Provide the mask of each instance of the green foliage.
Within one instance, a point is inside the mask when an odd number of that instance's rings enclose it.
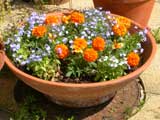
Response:
[[[27,96],[26,100],[25,98],[24,104],[20,105],[20,109],[15,113],[14,112],[13,117],[10,118],[10,120],[45,120],[46,118],[46,112],[42,109],[41,108],[37,103],[37,101],[35,97],[33,96]]]
[[[160,27],[156,28],[158,29],[154,29],[153,28],[152,33],[157,43],[160,43]]]
[[[74,55],[68,58],[66,61],[69,61],[66,67],[64,68],[66,72],[66,77],[70,77],[75,78],[80,77],[78,78],[86,76],[87,74],[87,76],[91,76],[92,74],[92,70],[93,72],[95,68],[96,69],[97,64],[93,62],[89,63],[85,61],[84,60],[81,54],[77,55]]]
[[[146,31],[140,30],[138,28],[136,33],[130,33],[128,27],[124,35],[119,35],[113,30],[113,26],[119,26],[119,22],[115,21],[116,17],[110,15],[105,13],[106,12],[95,9],[90,10],[85,10],[77,12],[72,16],[80,15],[81,22],[77,23],[71,19],[72,13],[67,13],[61,18],[62,22],[59,24],[46,24],[46,16],[42,14],[32,13],[30,17],[24,22],[25,24],[21,26],[16,30],[13,31],[14,34],[9,35],[5,37],[6,43],[6,50],[8,55],[13,61],[17,67],[26,72],[42,79],[49,80],[54,80],[54,78],[57,80],[61,80],[64,78],[79,79],[81,80],[85,78],[89,80],[102,81],[115,79],[122,76],[127,74],[133,66],[129,66],[127,60],[127,55],[131,52],[136,52],[140,56],[143,50],[141,43],[147,39],[145,37]],[[89,53],[87,56],[91,58],[95,58],[95,60],[88,62],[87,61],[84,54],[85,50],[90,48],[94,49],[96,55],[95,56]],[[100,50],[96,49],[93,44],[93,40],[98,37],[103,39],[103,43],[97,43],[100,47],[104,45],[104,49]],[[63,22],[63,17],[69,19],[67,22]],[[76,39],[79,42],[77,46],[76,43],[75,44]],[[79,45],[85,41],[85,45]],[[118,44],[120,47],[118,48],[114,47]],[[121,29],[117,27],[118,30],[121,31]],[[84,24],[82,21],[85,21]]]
[[[62,117],[57,116],[56,119],[57,120],[66,120]],[[65,119],[68,120],[75,120],[74,116],[70,116],[72,117]]]
[[[142,38],[141,36],[137,34],[132,34],[134,35],[126,35],[124,38],[125,42],[124,43],[124,47],[122,49],[123,51],[127,51],[128,53],[136,49],[139,49],[139,45],[138,47],[137,43],[140,43]]]
[[[124,112],[125,118],[125,120],[129,120],[128,119],[132,114],[132,110],[133,112],[132,108],[128,107],[127,106]]]
[[[40,0],[42,4],[46,4],[49,3],[49,0]]]
[[[95,79],[97,81],[101,80],[102,81],[110,80],[115,79],[118,77],[119,77],[125,74],[124,69],[125,68],[127,67],[125,66],[119,66],[115,68],[113,66],[113,68],[109,66],[109,64],[107,61],[105,62],[98,63],[97,72]]]
[[[59,60],[53,59],[46,57],[44,58],[43,59],[43,60],[39,62],[31,62],[27,67],[28,71],[32,71],[32,74],[39,77],[40,78],[44,79],[45,80],[49,80],[54,79],[56,73],[58,69],[59,63],[60,65]]]

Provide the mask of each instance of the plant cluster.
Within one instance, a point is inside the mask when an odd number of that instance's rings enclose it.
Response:
[[[146,41],[146,36],[147,30],[142,30],[137,27],[132,25],[130,20],[124,17],[120,16],[115,16],[106,11],[102,11],[98,9],[88,9],[80,11],[73,10],[62,12],[55,12],[47,14],[40,14],[33,12],[30,17],[25,20],[12,29],[8,35],[5,35],[5,40],[6,52],[16,66],[20,69],[30,74],[38,77],[45,80],[58,80],[58,81],[69,78],[73,80],[83,81],[83,78],[93,82],[96,81],[103,81],[115,79],[122,76],[127,74],[131,71],[136,69],[141,63],[141,54],[143,53],[143,49],[141,45],[142,42]],[[131,27],[137,32],[133,33],[129,32]]]

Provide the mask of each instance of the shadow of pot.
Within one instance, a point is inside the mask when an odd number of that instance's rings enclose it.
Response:
[[[150,64],[155,54],[156,50],[156,43],[153,37],[149,31],[147,34],[147,41],[143,43],[144,52],[142,56],[143,60],[143,65],[136,70],[132,72],[125,76],[118,78],[117,79],[103,82],[91,83],[84,83],[78,84],[70,83],[56,82],[46,81],[28,74],[22,71],[15,66],[7,56],[5,56],[5,61],[6,63],[13,73],[25,83],[40,92],[41,92],[47,96],[53,101],[58,104],[70,107],[88,107],[97,105],[101,103],[103,103],[108,100],[119,90],[138,77]],[[136,23],[137,22],[132,21],[132,25],[135,26],[135,25],[139,27],[139,29],[144,29],[143,27]]]
[[[129,18],[137,22],[143,26],[146,27],[148,23],[153,7],[155,2],[155,0],[93,0],[94,2],[94,6],[97,7],[103,7],[103,9],[111,11],[111,13],[112,13],[124,16]]]

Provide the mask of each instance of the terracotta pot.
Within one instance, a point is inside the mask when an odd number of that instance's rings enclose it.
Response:
[[[146,27],[148,23],[153,7],[153,6],[155,2],[155,0],[93,0],[94,2],[95,7],[103,7],[103,9],[108,10],[115,14],[121,15],[129,18],[135,21],[136,21],[141,24],[141,25]]]
[[[1,49],[0,51],[0,70],[1,70],[4,64],[4,57],[5,59],[4,53]]]
[[[88,83],[76,84],[72,83],[52,82],[43,80],[25,73],[17,68],[10,60],[6,55],[5,60],[5,61],[8,66],[14,74],[18,77],[25,83],[35,89],[43,93],[56,103],[67,106],[72,107],[87,107],[97,105],[104,102],[112,97],[115,93],[117,91],[136,78],[148,67],[152,60],[155,54],[156,50],[156,44],[154,39],[150,32],[148,33],[147,34],[147,40],[148,41],[143,44],[145,52],[144,52],[143,56],[143,60],[144,64],[139,68],[133,72],[127,75],[114,80],[102,82],[94,83]],[[142,29],[142,27],[138,24],[132,21],[132,23]]]
[[[4,46],[2,40],[1,34],[0,36],[0,70],[1,70],[4,64],[4,57],[5,59],[4,54],[4,50],[3,52]]]

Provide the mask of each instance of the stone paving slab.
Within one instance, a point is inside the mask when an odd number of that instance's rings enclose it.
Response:
[[[157,52],[155,57],[153,61],[152,62],[152,63],[148,69],[141,75],[141,77],[144,83],[145,87],[147,93],[159,94],[160,96],[160,44],[158,45],[157,46]]]
[[[92,0],[71,0],[73,5],[73,7],[71,8],[76,9],[89,8],[94,8],[94,5]]]
[[[63,3],[65,4],[61,4],[57,7],[64,8],[80,9],[89,8],[93,8],[94,6],[93,1],[91,0],[67,0],[69,1],[65,0],[68,1]]]
[[[130,120],[160,120],[160,101],[159,103],[160,99],[160,95],[151,94],[147,94],[146,102],[144,106],[141,110],[140,112],[139,112],[134,116],[129,119]]]

